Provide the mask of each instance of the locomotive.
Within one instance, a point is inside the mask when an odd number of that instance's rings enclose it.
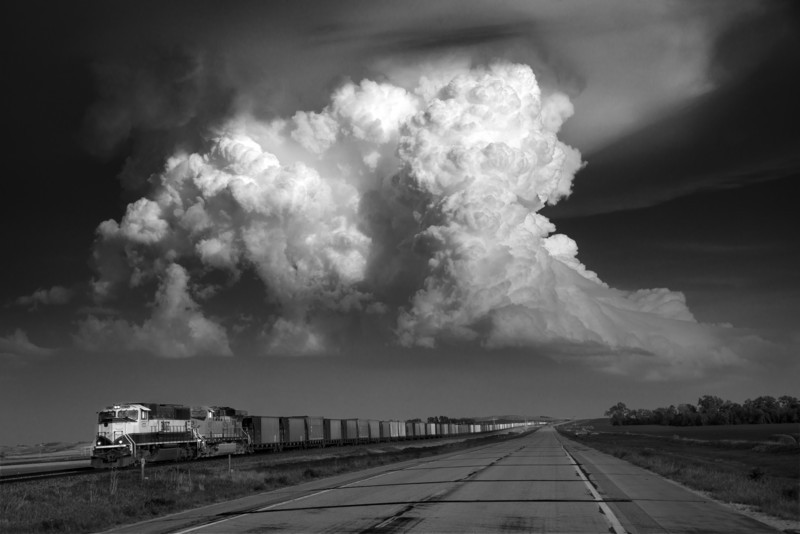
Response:
[[[182,460],[229,454],[241,454],[251,451],[251,438],[242,425],[242,420],[246,413],[227,407],[193,407],[172,404],[126,403],[108,406],[98,413],[98,430],[91,458],[92,467],[101,468],[124,467],[145,461]]]
[[[288,448],[316,447],[390,441],[427,439],[504,430],[523,425],[519,422],[500,422],[473,424],[439,423],[412,421],[384,421],[360,419],[333,419],[305,416],[286,417],[266,416],[248,416],[247,412],[227,407],[193,407],[174,404],[126,403],[105,407],[98,415],[98,431],[91,459],[91,466],[97,468],[114,468],[154,461],[183,460],[222,455],[251,453],[260,450],[280,450]]]

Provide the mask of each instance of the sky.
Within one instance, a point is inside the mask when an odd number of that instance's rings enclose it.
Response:
[[[790,2],[652,1],[434,2],[135,2],[29,3],[15,8],[6,90],[6,168],[0,229],[5,250],[0,285],[0,399],[4,405],[0,444],[92,440],[97,411],[109,404],[132,401],[234,406],[254,414],[401,419],[439,415],[459,417],[509,414],[596,418],[618,401],[640,408],[679,404],[709,393],[739,402],[761,395],[799,395],[800,247],[795,235],[794,187],[800,169],[798,9]]]

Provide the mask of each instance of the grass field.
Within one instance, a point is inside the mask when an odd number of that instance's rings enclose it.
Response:
[[[97,476],[80,476],[0,485],[0,531],[4,534],[21,534],[49,532],[71,533],[99,531],[205,505],[263,492],[320,478],[502,441],[519,434],[491,436],[465,440],[441,440],[403,444],[364,446],[292,451],[288,453],[235,457],[230,472],[227,459],[177,464],[148,465],[144,481],[137,469],[109,470]]]
[[[658,436],[667,436],[671,437],[676,435],[683,438],[709,440],[769,441],[771,436],[779,434],[787,434],[796,437],[800,437],[800,424],[793,423],[785,424],[758,424],[694,426],[684,427],[661,425],[635,425],[613,426],[607,418],[582,421],[578,426],[591,427],[597,432],[630,433],[640,433]]]
[[[797,435],[800,425],[735,425],[692,427],[675,427],[656,425],[626,426],[612,426],[607,419],[575,422],[558,428],[561,433],[586,445],[618,457],[699,490],[707,492],[719,500],[751,506],[760,512],[778,518],[796,521],[800,520],[800,447],[796,444],[778,443],[776,435]]]

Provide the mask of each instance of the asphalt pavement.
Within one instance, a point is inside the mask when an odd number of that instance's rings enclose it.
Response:
[[[184,534],[289,532],[454,533],[538,532],[559,533],[702,533],[753,534],[778,532],[770,527],[687,490],[652,473],[562,438],[552,427],[546,427],[503,443],[337,476],[121,528],[112,532],[161,534],[167,532]]]

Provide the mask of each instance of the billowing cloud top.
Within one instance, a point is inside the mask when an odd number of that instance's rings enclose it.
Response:
[[[366,80],[341,86],[321,112],[299,111],[288,119],[261,121],[242,114],[211,131],[204,151],[174,153],[154,181],[152,194],[129,205],[122,221],[104,221],[98,228],[95,262],[98,275],[93,284],[97,300],[108,302],[123,288],[158,282],[152,316],[141,325],[93,317],[84,322],[82,339],[108,339],[125,334],[135,345],[168,356],[189,356],[203,352],[231,353],[228,336],[239,328],[209,316],[198,303],[211,294],[228,291],[246,273],[255,273],[264,287],[260,339],[266,352],[281,354],[335,351],[333,330],[352,323],[371,324],[402,345],[432,347],[443,344],[477,344],[486,349],[511,346],[544,349],[557,356],[580,354],[614,372],[627,372],[643,357],[678,376],[675,364],[690,362],[690,354],[709,354],[708,362],[723,363],[736,359],[711,328],[696,324],[682,294],[662,289],[627,292],[610,288],[577,259],[578,246],[538,211],[570,195],[575,174],[583,165],[579,152],[558,140],[557,132],[574,111],[568,96],[557,92],[543,94],[530,67],[521,64],[497,63],[484,68],[462,68],[447,78],[420,76],[405,87]],[[228,289],[205,282],[211,273],[228,273]],[[692,359],[691,372],[705,364]]]

